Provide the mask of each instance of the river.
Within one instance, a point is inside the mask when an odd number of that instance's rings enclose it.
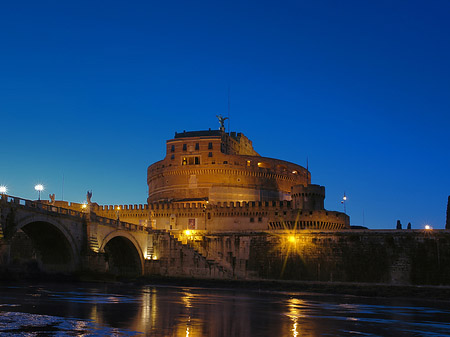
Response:
[[[450,306],[448,301],[379,298],[303,293],[292,293],[261,291],[159,286],[138,286],[122,284],[63,284],[23,285],[0,285],[0,336],[7,336],[215,336],[273,336],[450,336]]]

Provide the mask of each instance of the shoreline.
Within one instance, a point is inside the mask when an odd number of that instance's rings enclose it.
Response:
[[[0,284],[23,283],[87,283],[122,284],[141,286],[163,286],[208,288],[213,289],[241,290],[307,293],[314,293],[334,295],[344,295],[370,297],[401,298],[434,299],[444,301],[450,301],[450,286],[432,285],[402,285],[370,283],[334,282],[283,280],[266,280],[262,279],[248,280],[196,279],[192,278],[158,276],[120,277],[109,274],[96,273],[58,274],[50,274],[41,272],[25,273],[2,269],[0,275]]]
[[[345,295],[367,297],[406,298],[429,299],[435,299],[443,301],[450,301],[450,286],[418,285],[393,285],[383,284],[340,282],[297,281],[291,280],[221,280],[199,279],[152,277],[146,277],[131,283],[142,285],[149,285],[180,286],[237,290],[268,291],[282,292],[315,293],[333,295]]]

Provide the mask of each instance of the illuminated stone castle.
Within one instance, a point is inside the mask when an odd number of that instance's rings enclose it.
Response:
[[[166,155],[164,159],[149,166],[147,171],[148,199],[146,205],[117,205],[103,206],[90,202],[90,196],[86,205],[56,201],[55,205],[79,210],[84,207],[101,216],[147,226],[156,229],[175,230],[236,231],[257,231],[291,229],[349,229],[349,217],[343,213],[324,209],[325,190],[323,186],[311,184],[311,176],[309,171],[303,167],[289,162],[260,156],[253,148],[252,142],[241,133],[226,133],[222,122],[221,129],[176,133],[174,138],[166,142]]]
[[[166,155],[164,159],[149,166],[147,174],[149,219],[153,228],[173,230],[195,229],[199,230],[218,231],[293,229],[340,229],[349,228],[349,217],[344,213],[324,210],[325,187],[310,184],[311,179],[309,171],[303,167],[283,160],[261,157],[253,148],[252,142],[241,133],[226,133],[222,124],[220,130],[211,130],[176,133],[174,138],[166,142]]]

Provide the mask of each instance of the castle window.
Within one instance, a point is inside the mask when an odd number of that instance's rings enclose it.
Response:
[[[171,157],[172,161],[175,157],[174,154],[172,154]]]
[[[257,164],[259,168],[270,168],[271,166],[270,164],[262,162],[258,162],[258,164]]]
[[[185,144],[183,144],[183,148],[182,149],[183,151],[187,151],[187,145]]]
[[[262,222],[262,217],[258,217],[258,222]]]
[[[199,143],[196,143],[195,146],[195,150],[199,150]]]
[[[208,157],[213,157],[213,156],[212,152],[209,152],[208,155]]]
[[[253,223],[255,219],[253,218],[255,217],[251,217],[250,220],[251,223]]]
[[[247,160],[247,166],[250,167],[251,165],[251,161],[249,160]]]
[[[183,157],[182,161],[182,165],[199,165],[200,163],[200,156],[191,156],[189,157]]]
[[[228,161],[223,161],[223,164],[228,164]]]
[[[212,142],[209,142],[208,147],[208,149],[213,149],[213,145]]]
[[[171,152],[175,152],[175,145],[171,145]]]

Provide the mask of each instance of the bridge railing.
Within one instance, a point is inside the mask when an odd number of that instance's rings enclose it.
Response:
[[[43,203],[39,201],[34,201],[17,197],[2,194],[0,199],[9,203],[35,209],[42,210],[65,215],[74,216],[80,218],[88,217],[88,213],[81,212],[66,208],[59,207],[49,204]],[[90,219],[106,225],[115,227],[119,229],[126,229],[130,230],[143,231],[147,230],[147,227],[145,226],[129,223],[114,219],[98,216],[94,213],[91,212]]]
[[[96,221],[105,225],[111,226],[115,227],[119,229],[126,229],[130,230],[143,231],[147,230],[146,226],[139,225],[121,221],[118,219],[114,219],[103,217],[96,215],[95,216],[95,221]],[[92,220],[92,216],[91,214],[91,218]]]
[[[17,197],[6,195],[2,195],[2,199],[8,203],[9,203],[35,209],[53,212],[55,213],[73,216],[81,218],[84,217],[84,213],[69,209],[59,207],[49,204],[43,203],[39,201],[34,201]]]

